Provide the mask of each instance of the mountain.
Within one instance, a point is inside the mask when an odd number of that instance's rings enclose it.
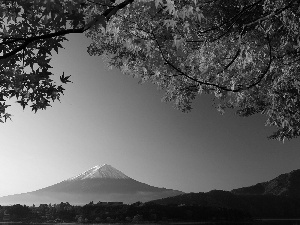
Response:
[[[139,182],[127,176],[120,171],[109,165],[105,164],[101,166],[96,166],[74,177],[65,180],[59,183],[32,192],[6,196],[0,198],[0,205],[19,204],[24,204],[28,205],[46,203],[54,203],[67,202],[78,205],[86,204],[92,201],[97,202],[101,201],[104,202],[116,202],[133,203],[139,201],[143,202],[182,194],[183,192],[170,189],[154,187],[144,183]]]
[[[295,170],[289,173],[283,174],[269,181],[260,183],[247,187],[239,188],[237,189],[233,189],[231,192],[238,195],[270,195],[283,196],[296,197],[300,198],[300,168],[299,170]]]
[[[190,193],[151,201],[150,203],[153,203],[163,205],[173,204],[178,205],[197,205],[202,207],[234,209],[247,213],[257,218],[300,218],[300,170],[295,170],[289,173],[283,174],[269,181],[256,184],[252,186],[235,189],[229,192],[229,191],[214,190],[206,193],[201,192],[197,193]]]
[[[175,196],[151,201],[151,203],[153,203],[163,205],[168,205],[172,204],[179,205],[195,205],[208,207],[225,208],[245,208],[247,204],[242,201],[241,201],[239,197],[227,191],[218,190],[215,190],[207,192],[191,193],[183,194]]]
[[[287,196],[267,195],[238,195],[231,193],[233,192],[218,190],[214,190],[209,192],[203,193],[204,192],[182,194],[177,196],[171,197],[155,200],[148,202],[148,204],[171,205],[199,206],[203,209],[210,209],[207,211],[211,211],[221,209],[227,209],[236,210],[245,213],[245,215],[250,215],[254,218],[279,218],[300,218],[300,198],[291,197]]]

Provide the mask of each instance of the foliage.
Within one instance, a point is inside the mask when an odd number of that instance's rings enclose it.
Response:
[[[123,72],[140,78],[141,82],[149,81],[156,84],[165,91],[164,101],[174,101],[176,108],[185,112],[191,110],[192,100],[201,93],[214,94],[218,102],[217,107],[219,111],[223,112],[225,108],[236,108],[239,115],[244,116],[249,116],[256,113],[261,113],[267,116],[266,125],[273,125],[278,127],[278,131],[271,136],[280,140],[300,136],[300,116],[299,112],[300,100],[299,56],[300,51],[299,26],[299,1],[267,0],[231,0],[227,1],[215,0],[211,1],[203,0],[180,0],[176,1],[166,0],[144,1],[136,1],[119,14],[114,17],[104,30],[95,27],[87,32],[88,37],[92,37],[93,41],[88,51],[92,55],[104,55],[109,65],[120,68]],[[103,9],[100,5],[96,14],[101,13]]]
[[[150,221],[154,222],[165,221],[200,221],[223,220],[232,221],[241,220],[247,220],[251,218],[249,214],[240,210],[217,207],[206,207],[194,205],[185,206],[169,205],[160,205],[151,203],[147,203],[139,205],[134,204],[128,205],[113,205],[89,204],[82,206],[73,206],[68,203],[62,203],[53,205],[41,204],[38,207],[34,206],[31,207],[18,205],[0,207],[0,210],[8,212],[10,216],[10,221],[20,221],[30,223],[44,223],[67,222],[72,223],[77,222],[84,223],[116,223],[133,222],[131,223],[142,222],[146,223]]]
[[[12,116],[5,110],[10,106],[6,103],[9,98],[16,97],[19,104],[24,108],[28,105],[35,111],[42,109],[46,109],[50,105],[50,101],[60,100],[61,95],[64,91],[63,85],[57,85],[51,77],[52,75],[50,63],[52,51],[58,52],[58,48],[62,48],[62,42],[66,40],[65,35],[72,33],[82,33],[94,25],[100,25],[104,26],[109,18],[133,1],[129,0],[123,2],[103,1],[115,5],[106,10],[100,15],[96,15],[92,14],[93,10],[98,3],[86,0],[47,0],[43,1],[31,0],[7,0],[0,2],[0,15],[1,19],[0,26],[0,109],[0,122],[4,122]],[[63,74],[59,79],[64,84],[70,82],[69,77]]]
[[[51,58],[52,50],[58,51],[62,47],[61,42],[67,39],[63,35],[74,30],[85,22],[82,13],[84,10],[80,3],[83,1],[30,1],[20,0],[18,1],[1,1],[0,10],[0,15],[2,18],[0,24],[1,31],[0,36],[1,41],[0,46],[0,86],[1,90],[0,99],[0,112],[1,118],[5,120],[11,116],[6,111],[7,106],[6,103],[7,98],[16,97],[20,105],[24,108],[29,104],[34,112],[40,109],[44,109],[49,106],[50,100],[59,100],[61,95],[65,89],[60,85],[56,85],[50,77],[53,74],[48,70],[52,67],[49,65]],[[68,82],[68,78],[63,75],[60,80],[64,83]]]
[[[248,116],[258,113],[265,114],[267,118],[266,125],[278,126],[278,130],[270,137],[282,140],[300,136],[300,87],[299,66],[300,47],[299,24],[300,2],[296,0],[175,0],[51,0],[39,1],[12,0],[1,2],[0,10],[2,31],[0,47],[2,53],[0,57],[1,69],[1,104],[0,115],[5,119],[10,116],[6,111],[5,99],[15,96],[23,107],[29,104],[34,111],[46,108],[52,100],[59,99],[64,89],[50,78],[49,65],[52,50],[57,51],[61,47],[61,42],[67,39],[63,35],[70,33],[85,33],[93,41],[88,50],[90,55],[103,55],[109,66],[117,67],[124,73],[137,77],[143,82],[152,82],[165,91],[164,101],[174,101],[175,107],[185,112],[191,111],[192,101],[200,94],[213,94],[218,102],[217,107],[221,113],[227,108],[236,108],[239,115]],[[62,75],[61,82],[67,83],[69,77]]]
[[[22,221],[28,223],[44,223],[67,222],[72,223],[76,222],[99,223],[118,223],[143,221],[143,223],[151,222],[158,223],[164,222],[213,221],[239,221],[248,220],[252,218],[259,218],[286,219],[299,218],[300,202],[300,198],[270,195],[236,195],[226,191],[219,191],[215,190],[207,193],[190,193],[168,198],[155,200],[150,202],[127,205],[128,204],[110,204],[104,205],[100,202],[96,204],[87,204],[83,206],[77,206],[71,205],[67,202],[58,204],[41,204],[37,206],[14,205],[10,206],[0,206],[0,222],[5,214],[9,214],[10,221]]]
[[[10,219],[14,221],[18,221],[22,220],[27,219],[31,216],[31,211],[28,206],[23,206],[19,204],[17,204],[8,208],[8,212],[10,215]]]

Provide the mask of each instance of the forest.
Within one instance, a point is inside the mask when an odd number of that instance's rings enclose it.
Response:
[[[83,206],[75,206],[71,205],[67,202],[65,203],[61,202],[60,204],[41,204],[38,206],[33,205],[29,206],[17,204],[10,206],[0,206],[0,217],[1,221],[5,221],[33,223],[56,223],[67,222],[90,223],[118,223],[153,222],[157,223],[164,222],[195,221],[238,221],[251,220],[250,214],[234,209],[194,205],[179,205],[173,204],[165,205],[161,205],[153,203],[145,203],[137,202],[129,205],[120,203],[118,204],[104,204],[101,202],[95,204],[92,202]]]

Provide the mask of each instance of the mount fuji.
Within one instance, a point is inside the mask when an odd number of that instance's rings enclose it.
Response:
[[[69,202],[71,204],[79,205],[86,204],[92,201],[97,202],[101,201],[104,202],[123,202],[127,204],[133,203],[139,201],[144,202],[183,194],[183,192],[170,189],[155,187],[135,180],[127,176],[120,171],[109,165],[105,164],[101,166],[96,166],[74,177],[65,180],[59,183],[31,192],[0,197],[0,205],[21,204],[31,205],[33,204]]]

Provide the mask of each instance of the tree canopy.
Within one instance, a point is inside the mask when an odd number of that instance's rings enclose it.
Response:
[[[215,96],[217,108],[222,114],[226,108],[234,108],[239,116],[248,116],[258,113],[265,114],[267,118],[266,125],[277,126],[277,131],[269,137],[282,140],[300,136],[300,33],[300,2],[296,0],[123,0],[7,0],[0,3],[1,28],[0,37],[0,89],[0,116],[4,121],[11,116],[6,111],[6,99],[16,97],[23,108],[29,105],[33,111],[46,108],[52,100],[59,100],[64,89],[61,85],[57,85],[51,78],[50,66],[51,52],[62,47],[61,43],[66,39],[64,35],[71,33],[84,33],[93,41],[88,49],[89,54],[102,56],[109,66],[119,68],[122,72],[139,78],[141,82],[152,82],[165,91],[164,100],[173,102],[176,108],[186,113],[192,109],[192,101],[200,94],[211,94]],[[69,76],[60,75],[61,83],[70,83]]]

